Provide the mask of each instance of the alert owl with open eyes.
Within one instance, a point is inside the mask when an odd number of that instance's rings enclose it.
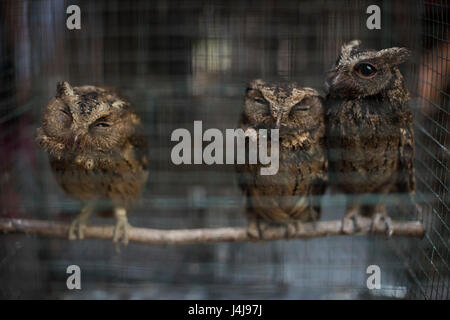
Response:
[[[89,216],[99,204],[103,209],[112,207],[116,220],[113,241],[127,243],[129,226],[126,213],[140,194],[146,182],[148,176],[147,161],[147,144],[142,132],[141,120],[129,101],[115,90],[102,87],[88,86],[72,87],[66,82],[58,83],[56,95],[45,108],[41,127],[37,129],[37,143],[48,153],[51,167],[58,183],[68,195],[83,202],[84,206],[78,217],[72,222],[69,232],[69,239],[83,238],[86,224]]]
[[[294,83],[271,83],[260,80],[254,80],[247,86],[244,109],[239,122],[239,127],[246,131],[253,129],[256,135],[262,129],[266,129],[269,135],[272,129],[279,129],[279,171],[274,175],[260,175],[261,164],[245,164],[236,166],[239,176],[239,184],[247,198],[247,206],[246,210],[249,221],[248,233],[253,238],[264,238],[264,233],[272,226],[284,226],[288,237],[294,234],[302,227],[303,222],[319,220],[320,214],[320,197],[324,192],[326,186],[327,172],[327,163],[325,147],[325,135],[324,112],[322,99],[314,89],[301,87]],[[248,160],[248,142],[246,148]]]
[[[343,192],[351,195],[343,223],[343,232],[350,232],[352,223],[358,227],[357,217],[361,214],[374,218],[374,224],[381,219],[385,221],[388,236],[392,235],[393,231],[392,223],[386,211],[386,195],[396,193],[402,193],[409,204],[418,209],[412,197],[415,189],[414,170],[413,166],[414,150],[413,115],[408,105],[410,96],[398,66],[404,62],[410,54],[406,48],[395,47],[378,51],[361,48],[359,40],[354,40],[344,45],[334,67],[330,71],[326,80],[327,98],[326,102],[327,126],[327,138],[329,149],[330,173],[330,183]],[[364,198],[372,202],[364,204]]]

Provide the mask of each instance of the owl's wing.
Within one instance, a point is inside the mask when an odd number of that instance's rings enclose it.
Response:
[[[147,141],[144,135],[142,134],[136,134],[130,137],[130,142],[133,146],[136,162],[137,160],[144,170],[148,170],[148,146]]]
[[[243,164],[237,164],[236,155],[235,156],[235,169],[237,173],[237,181],[238,185],[244,193],[248,195],[249,188],[254,178],[254,172],[255,168],[247,163]],[[249,125],[246,123],[244,115],[242,114],[239,120],[237,128],[239,128],[245,131],[249,128]],[[248,145],[248,139],[246,139],[245,142],[246,155],[245,156],[248,160],[248,154],[247,154],[249,146]]]
[[[413,166],[414,158],[414,143],[413,120],[413,115],[409,112],[406,119],[406,125],[399,130],[401,135],[400,139],[399,154],[400,159],[399,178],[398,186],[399,192],[413,193],[415,191],[415,187],[414,164]]]
[[[247,189],[248,184],[245,178],[246,174],[248,174],[245,169],[245,165],[235,165],[235,169],[237,173],[237,182],[239,187],[245,192]]]
[[[238,185],[242,191],[246,194],[248,190],[249,187],[250,177],[253,173],[248,169],[250,169],[248,165],[249,164],[237,164],[235,161],[235,169],[237,173],[237,181]]]
[[[321,215],[321,199],[325,192],[328,185],[328,168],[329,164],[328,163],[327,156],[326,153],[322,162],[323,163],[321,169],[316,176],[312,183],[312,191],[311,189],[312,197],[312,205],[314,209],[317,214],[316,219],[320,219]]]

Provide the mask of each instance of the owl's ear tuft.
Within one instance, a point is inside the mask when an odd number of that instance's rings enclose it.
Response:
[[[352,40],[344,44],[343,48],[348,48],[352,49],[356,47],[359,47],[361,44],[362,43],[361,40],[355,39],[356,40]]]
[[[385,61],[391,66],[395,66],[399,65],[403,63],[410,57],[411,53],[410,49],[397,47],[393,47],[391,48],[385,49],[378,51],[377,56],[381,57]]]
[[[73,88],[72,88],[68,82],[64,81],[62,82],[58,82],[57,85],[57,95],[58,97],[69,96],[73,96],[74,94]]]
[[[261,79],[255,79],[251,81],[250,81],[247,86],[247,91],[251,89],[253,89],[257,87],[259,85],[264,85],[265,83],[266,82]]]
[[[345,60],[349,59],[353,50],[361,45],[361,40],[352,40],[352,41],[345,43],[341,48],[340,61],[341,59]]]

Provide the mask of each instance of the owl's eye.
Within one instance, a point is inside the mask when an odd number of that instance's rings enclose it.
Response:
[[[110,127],[110,123],[108,121],[106,117],[100,117],[102,118],[98,118],[94,123],[93,126],[96,127]]]
[[[261,97],[256,97],[255,96],[254,101],[261,104],[268,104],[268,101]]]
[[[108,123],[104,122],[97,122],[99,123],[95,123],[95,127],[110,127],[110,125]]]
[[[301,102],[297,104],[292,108],[292,111],[306,111],[310,110],[310,106],[305,104]]]
[[[67,126],[72,122],[72,116],[68,108],[64,108],[66,109],[60,109],[60,111],[58,114],[58,118],[61,123]]]
[[[372,65],[368,63],[359,63],[355,68],[356,72],[357,70],[358,75],[364,78],[369,78],[375,75],[377,71],[375,67]]]
[[[292,107],[290,113],[291,115],[295,113],[296,112],[304,112],[310,110],[312,105],[314,105],[314,101],[313,101],[309,98],[305,98]]]
[[[60,109],[61,112],[65,115],[70,118],[72,118],[72,116],[70,112],[71,111],[69,111],[66,109]]]
[[[258,110],[266,115],[269,115],[270,113],[270,103],[265,99],[261,97],[257,97],[253,98],[253,101],[257,103],[258,109]]]

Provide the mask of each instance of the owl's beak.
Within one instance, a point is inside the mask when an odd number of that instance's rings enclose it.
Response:
[[[79,138],[79,134],[76,134],[74,137],[73,141],[72,150],[75,150],[77,148],[78,144],[77,141],[78,143]]]
[[[331,86],[336,86],[339,80],[339,74],[334,70],[333,70],[329,72],[326,78],[325,85],[325,87],[326,93],[330,93],[330,90]]]
[[[277,118],[276,123],[276,129],[279,129],[280,127],[281,119],[281,115]]]
[[[284,112],[282,108],[280,108],[280,109],[276,115],[276,119],[275,126],[276,129],[280,129],[280,126],[285,124],[283,124],[281,123],[283,118],[284,118],[285,114],[285,110]]]

